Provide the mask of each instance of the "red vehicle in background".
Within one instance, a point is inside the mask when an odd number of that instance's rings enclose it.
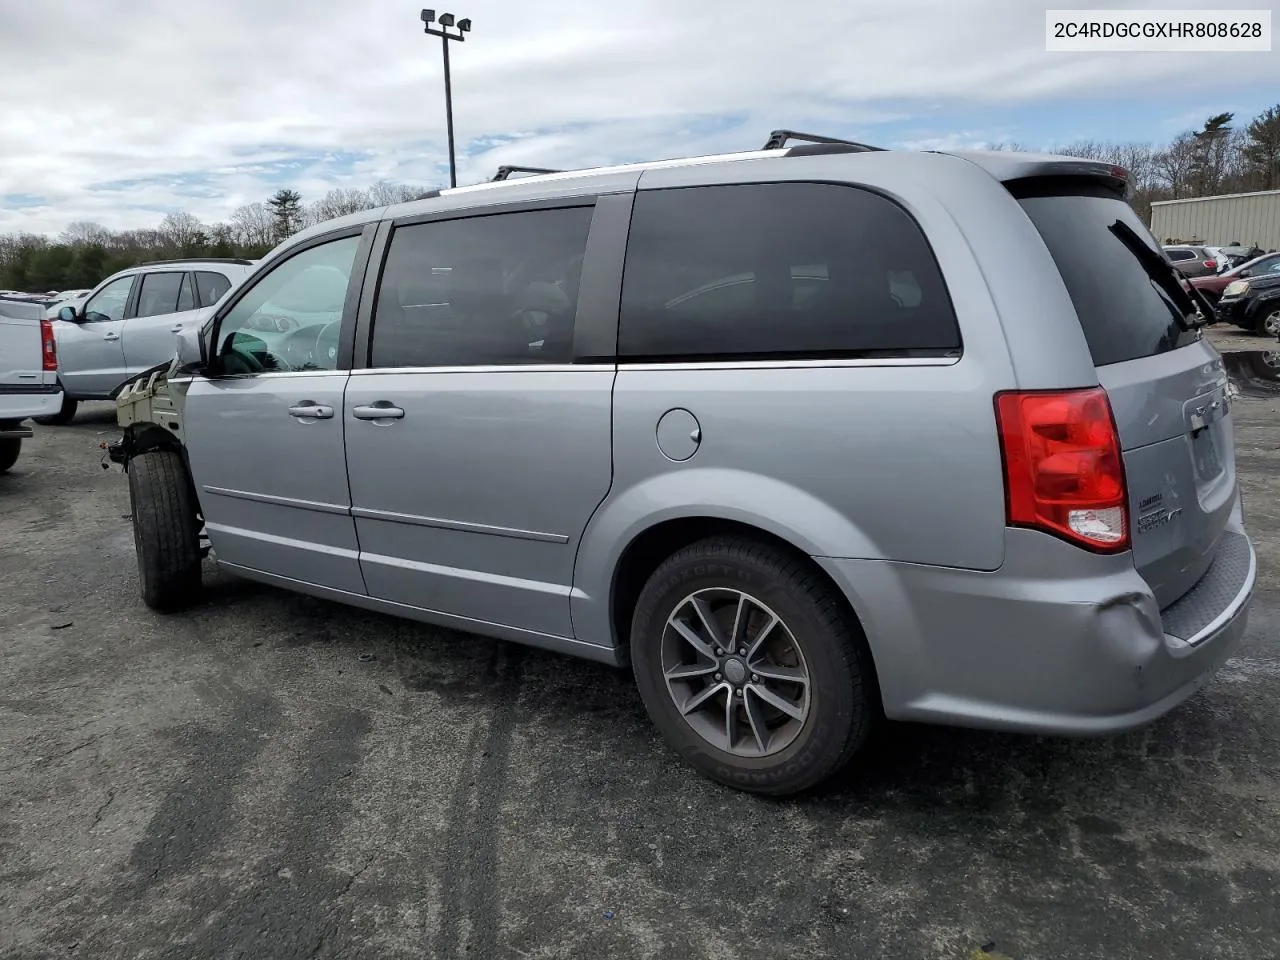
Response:
[[[1216,303],[1222,295],[1226,287],[1234,281],[1248,279],[1249,277],[1280,272],[1280,251],[1258,257],[1219,274],[1189,278],[1189,283],[1195,287],[1212,303]]]

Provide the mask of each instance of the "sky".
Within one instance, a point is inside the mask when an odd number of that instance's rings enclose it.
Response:
[[[971,0],[625,0],[460,0],[446,9],[475,23],[467,41],[450,45],[459,185],[487,179],[504,162],[561,168],[759,148],[774,127],[821,133],[902,149],[948,149],[1014,142],[1037,149],[1084,139],[1161,142],[1223,110],[1246,120],[1280,100],[1280,48],[1268,53],[1046,53],[1044,9],[1208,8],[1199,2]],[[448,182],[440,40],[422,33],[421,5],[406,0],[92,0],[0,0],[0,232],[58,233],[73,221],[94,221],[112,229],[152,227],[169,211],[185,210],[210,223],[287,185],[312,201],[334,187],[366,187],[379,180],[434,186]],[[1270,0],[1228,0],[1223,7],[1267,10]]]

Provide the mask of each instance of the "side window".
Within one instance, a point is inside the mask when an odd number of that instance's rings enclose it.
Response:
[[[192,310],[196,308],[195,291],[193,277],[192,273],[184,273],[181,286],[179,292],[176,310],[180,312]]]
[[[125,310],[135,278],[129,275],[111,282],[85,303],[84,314],[86,322],[99,322],[119,320],[123,319]]]
[[[393,367],[564,362],[570,359],[579,282],[593,210],[592,206],[488,215],[398,227],[393,233],[378,293],[372,329],[370,362],[373,367]]]
[[[195,275],[200,306],[210,306],[216,303],[231,288],[231,282],[224,274],[206,271],[197,271]]]
[[[1177,262],[1187,261],[1193,259],[1194,255],[1192,251],[1181,249],[1179,250],[1167,250],[1166,252],[1170,260]]]
[[[184,274],[180,272],[160,272],[144,274],[141,278],[141,287],[135,317],[142,318],[172,313],[177,309],[177,301]]]
[[[920,228],[902,208],[875,193],[848,186],[808,183],[780,183],[679,188],[639,192],[636,196],[624,271],[618,350],[621,358],[653,360],[698,358],[807,357],[890,354],[939,355],[961,347],[957,321],[937,263]]]
[[[263,275],[219,322],[216,353],[222,360],[223,372],[230,374],[267,371],[336,370],[339,336],[348,285],[360,238],[353,236],[316,245],[288,258]]]

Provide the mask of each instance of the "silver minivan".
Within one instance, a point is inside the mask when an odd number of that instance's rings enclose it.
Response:
[[[180,344],[174,364],[131,385],[118,400],[124,434],[111,453],[129,472],[143,598],[156,609],[180,608],[197,597],[205,535],[218,565],[243,576],[327,599],[632,668],[645,706],[673,750],[706,775],[743,789],[780,796],[819,784],[858,753],[877,717],[1066,735],[1103,735],[1151,722],[1201,688],[1242,640],[1256,567],[1237,488],[1227,381],[1220,356],[1201,336],[1202,313],[1127,202],[1125,170],[1076,158],[1008,153],[888,152],[848,143],[783,145],[765,151],[545,175],[468,187],[322,224],[283,243]]]

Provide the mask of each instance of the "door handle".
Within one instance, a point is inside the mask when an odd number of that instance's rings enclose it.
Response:
[[[307,401],[289,407],[290,416],[303,420],[327,419],[334,417],[334,409],[330,406]]]
[[[352,409],[352,414],[355,419],[364,420],[403,419],[405,411],[388,401],[378,401],[372,404],[357,406]]]
[[[119,334],[114,332],[108,332],[103,336],[104,341],[116,341],[120,339]]]

